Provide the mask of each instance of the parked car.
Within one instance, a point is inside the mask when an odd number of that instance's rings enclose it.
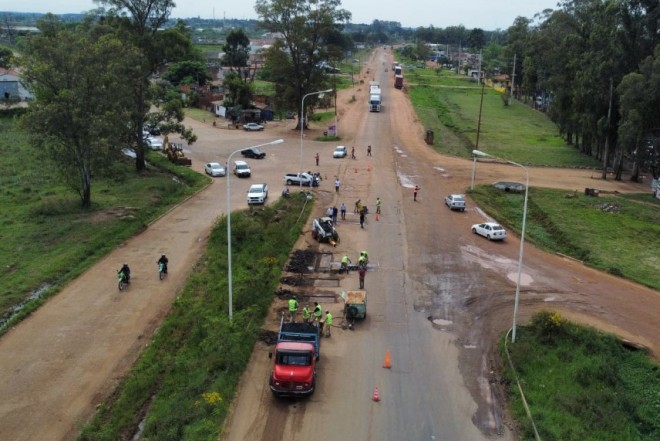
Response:
[[[500,225],[491,221],[486,223],[472,225],[471,229],[473,233],[483,236],[490,240],[504,240],[506,236],[506,230]]]
[[[248,123],[243,125],[243,129],[247,131],[260,131],[264,129],[264,126],[260,125],[256,123]]]
[[[216,162],[211,162],[213,163],[207,163],[205,166],[205,170],[206,174],[207,174],[214,177],[221,177],[226,175],[226,171],[224,167],[220,164]]]
[[[258,148],[257,147],[253,147],[251,148],[245,149],[241,151],[242,156],[248,158],[263,159],[266,155],[266,153],[262,151]]]
[[[347,148],[344,146],[338,146],[334,149],[333,154],[333,158],[343,158],[347,156]]]
[[[149,136],[145,138],[146,143],[149,147],[150,149],[155,150],[162,150],[163,148],[163,143],[164,141],[162,137],[154,136]]]
[[[243,161],[234,161],[234,165],[233,172],[237,177],[250,177],[251,175],[251,171],[249,166],[247,162]]]
[[[451,194],[446,196],[444,200],[445,204],[452,210],[460,210],[462,213],[466,207],[465,199],[463,195],[455,194]]]
[[[265,183],[261,183],[259,184],[255,184],[250,187],[248,191],[247,197],[247,201],[248,205],[255,204],[265,204],[266,200],[268,196],[268,185]]]

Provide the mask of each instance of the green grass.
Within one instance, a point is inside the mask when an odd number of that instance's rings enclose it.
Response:
[[[239,380],[248,361],[278,284],[281,271],[313,207],[301,193],[294,193],[291,198],[279,200],[274,206],[240,212],[232,215],[233,323],[228,320],[226,224],[224,217],[212,231],[206,254],[197,263],[194,273],[175,302],[171,313],[111,401],[102,405],[93,421],[85,427],[79,439],[84,441],[130,439],[146,411],[144,432],[141,439],[164,441],[193,441],[216,440],[236,391]],[[252,381],[265,382],[268,378],[256,378]]]
[[[471,157],[471,151],[477,147],[477,130],[479,126],[478,149],[491,155],[528,165],[560,167],[580,167],[597,168],[601,166],[596,159],[579,153],[574,147],[565,144],[556,127],[544,114],[536,111],[516,101],[510,106],[504,106],[500,93],[489,88],[484,88],[480,126],[479,119],[482,90],[478,85],[466,77],[443,71],[439,76],[430,69],[419,69],[406,76],[410,98],[417,113],[425,128],[435,130],[435,148],[441,153],[464,157]]]
[[[200,122],[204,122],[211,121],[215,119],[215,115],[207,110],[196,108],[185,108],[185,116],[191,118]]]
[[[140,231],[171,206],[206,184],[207,178],[182,167],[177,168],[158,154],[152,152],[148,159],[150,165],[144,173],[137,175],[133,161],[125,158],[115,163],[112,178],[97,177],[92,186],[93,207],[89,210],[81,210],[78,196],[60,184],[54,166],[44,157],[27,144],[25,135],[17,129],[13,119],[0,116],[0,153],[3,159],[0,163],[0,232],[0,312],[3,322],[11,317],[10,321],[0,325],[0,332],[35,309],[48,297],[126,239]],[[23,305],[20,313],[12,315],[11,310],[16,305]],[[180,178],[177,183],[172,179],[173,175]],[[31,298],[35,292],[40,295]]]
[[[516,342],[507,345],[541,439],[548,441],[653,441],[660,439],[660,421],[657,417],[660,406],[660,378],[658,366],[649,361],[645,354],[625,348],[615,337],[569,323],[556,313],[543,312],[535,316],[529,326],[518,328]],[[505,377],[510,389],[517,392],[510,395],[510,407],[518,420],[521,441],[534,440],[533,430],[515,386],[515,378],[507,363]],[[506,359],[503,340],[500,344],[502,357]]]
[[[562,253],[583,261],[590,266],[637,282],[655,289],[660,289],[660,278],[657,271],[660,266],[660,202],[649,194],[639,195],[608,195],[602,194],[598,197],[588,197],[583,194],[550,189],[530,188],[529,193],[526,232],[526,239],[547,250]],[[478,186],[471,194],[479,206],[504,225],[520,234],[524,197],[522,193],[505,192],[490,186]],[[603,210],[604,206],[617,206],[616,213]]]

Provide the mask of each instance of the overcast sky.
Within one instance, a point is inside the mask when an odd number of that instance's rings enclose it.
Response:
[[[505,29],[512,25],[515,18],[519,16],[530,18],[547,8],[556,9],[558,0],[507,0],[503,1],[483,0],[342,0],[342,8],[352,12],[352,23],[370,23],[375,19],[399,22],[404,27],[428,27],[432,25],[439,28],[462,25],[468,29],[479,28],[486,30]],[[177,6],[173,11],[172,18],[186,18],[191,17],[253,19],[257,18],[254,8],[254,1],[184,0],[175,0]],[[78,13],[94,9],[96,5],[92,0],[22,0],[12,4],[10,9],[8,3],[4,6],[0,6],[0,10],[11,10],[18,12],[51,12],[56,14],[69,13]]]

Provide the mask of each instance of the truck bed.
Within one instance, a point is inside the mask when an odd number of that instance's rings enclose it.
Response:
[[[365,303],[366,299],[366,291],[348,291],[346,295],[345,303],[348,304],[360,304]]]

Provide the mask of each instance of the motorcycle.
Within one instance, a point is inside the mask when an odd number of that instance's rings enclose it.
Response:
[[[119,291],[123,291],[123,290],[128,284],[128,280],[125,273],[121,270],[117,272],[118,274],[118,287]]]
[[[167,264],[163,262],[158,262],[159,276],[160,280],[162,280],[166,277],[167,273]]]

